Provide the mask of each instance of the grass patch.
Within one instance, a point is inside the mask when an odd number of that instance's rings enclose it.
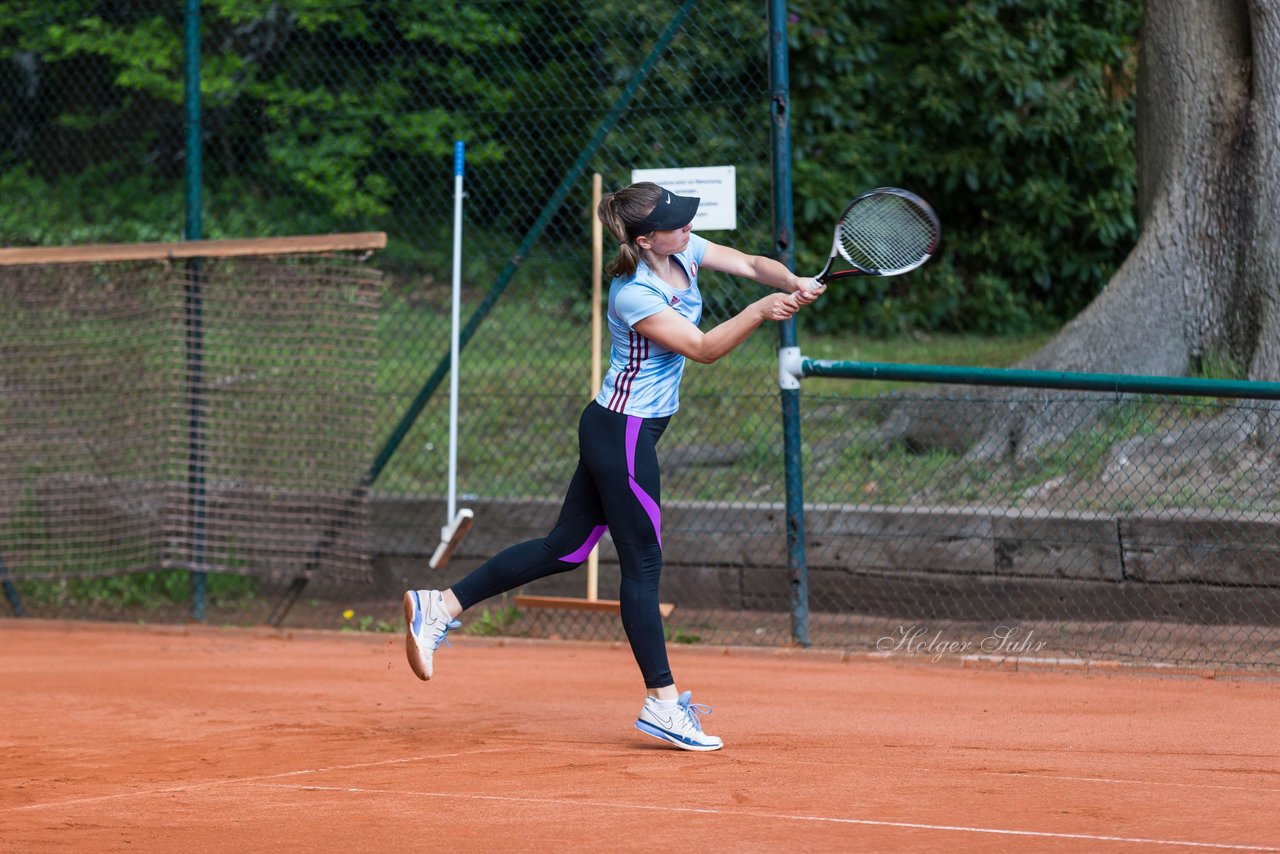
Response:
[[[61,609],[66,608],[85,609],[96,613],[101,608],[127,610],[156,611],[191,601],[191,573],[184,570],[162,570],[91,579],[24,580],[19,576],[12,579],[25,603],[35,608]],[[209,573],[206,577],[206,596],[209,603],[219,609],[244,608],[257,599],[260,580],[250,576]]]
[[[499,636],[508,634],[520,617],[520,611],[513,605],[508,604],[491,608],[485,606],[478,618],[470,620],[463,630],[465,634],[486,637]]]
[[[576,415],[590,398],[590,324],[573,305],[526,297],[504,299],[495,306],[461,357],[459,489],[504,498],[559,496],[571,475],[576,461]],[[780,489],[777,461],[782,438],[777,393],[776,329],[759,330],[746,345],[712,366],[688,362],[681,392],[681,412],[662,443],[696,449],[721,448],[716,465],[701,465],[692,477],[672,469],[663,493],[681,499],[759,499]],[[447,355],[448,332],[445,297],[437,287],[422,293],[403,290],[387,300],[379,323],[378,395],[378,437],[388,437],[437,364]],[[1048,339],[1048,334],[993,339],[961,335],[908,336],[893,340],[855,335],[814,335],[800,330],[804,353],[811,357],[1004,367],[1032,353]],[[441,384],[378,480],[376,489],[387,494],[439,494],[447,480],[448,381]],[[805,395],[830,394],[872,396],[911,384],[813,378],[805,381]],[[474,293],[464,300],[463,319],[473,312],[479,300]],[[531,350],[529,323],[536,322],[536,350]],[[733,305],[746,305],[751,293],[732,296]],[[710,316],[702,323],[705,331],[724,318]]]

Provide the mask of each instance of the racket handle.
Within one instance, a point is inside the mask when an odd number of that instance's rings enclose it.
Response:
[[[806,280],[802,280],[801,286],[794,293],[798,293],[801,291],[808,293],[816,293],[822,291],[826,286],[825,280],[819,277],[812,277]]]

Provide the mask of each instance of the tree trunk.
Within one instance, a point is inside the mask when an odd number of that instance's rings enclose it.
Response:
[[[1145,0],[1137,97],[1137,146],[1140,236],[1133,250],[1098,297],[1021,368],[1178,376],[1206,369],[1270,380],[1280,379],[1280,0]],[[885,438],[917,447],[963,449],[971,459],[1021,458],[1090,425],[1110,399],[1101,394],[1097,406],[1078,405],[1068,413],[1047,403],[1054,395],[1028,390],[978,412],[955,408],[957,398],[974,395],[975,390],[951,389],[941,395],[950,416],[940,421],[927,410],[938,403],[903,401],[883,424]],[[1280,408],[1263,416],[1261,408],[1251,430],[1256,440],[1280,437]]]
[[[1259,306],[1265,294],[1276,292],[1275,272],[1268,283],[1251,249],[1262,226],[1258,219],[1265,184],[1278,180],[1277,173],[1260,171],[1275,155],[1264,148],[1275,139],[1275,111],[1271,110],[1269,134],[1258,103],[1260,94],[1274,101],[1279,66],[1275,61],[1275,10],[1278,0],[1147,0],[1142,28],[1137,99],[1140,239],[1102,293],[1024,366],[1037,368],[1183,376],[1209,359],[1228,365],[1250,366],[1259,348]],[[1271,65],[1252,61],[1261,47],[1270,52]],[[1251,26],[1257,18],[1270,18],[1268,27]]]
[[[1258,321],[1258,344],[1249,363],[1249,377],[1257,379],[1280,380],[1280,0],[1254,0],[1250,5],[1253,39],[1253,97],[1255,153],[1251,166],[1249,181],[1255,192],[1255,212],[1247,242],[1246,264],[1247,276],[1255,293]]]

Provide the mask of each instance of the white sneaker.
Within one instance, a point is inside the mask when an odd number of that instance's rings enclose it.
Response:
[[[712,712],[710,708],[701,704],[691,704],[691,692],[687,691],[680,695],[675,706],[669,709],[660,708],[654,698],[647,698],[635,725],[640,731],[671,743],[682,749],[697,751],[713,751],[721,748],[724,744],[720,738],[703,732],[699,715]]]
[[[441,642],[451,646],[446,639],[448,631],[462,627],[460,622],[449,618],[441,592],[436,590],[410,590],[404,594],[404,609],[407,628],[406,639],[406,654],[411,669],[421,680],[430,680],[433,673],[433,657]]]

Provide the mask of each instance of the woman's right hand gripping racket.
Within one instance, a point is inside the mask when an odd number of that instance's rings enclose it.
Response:
[[[936,250],[940,239],[940,225],[937,215],[923,199],[905,190],[894,188],[879,188],[858,196],[847,207],[836,224],[831,252],[825,268],[813,280],[821,286],[835,279],[856,276],[892,276],[908,272],[924,264]],[[851,265],[850,269],[832,270],[838,257]]]

